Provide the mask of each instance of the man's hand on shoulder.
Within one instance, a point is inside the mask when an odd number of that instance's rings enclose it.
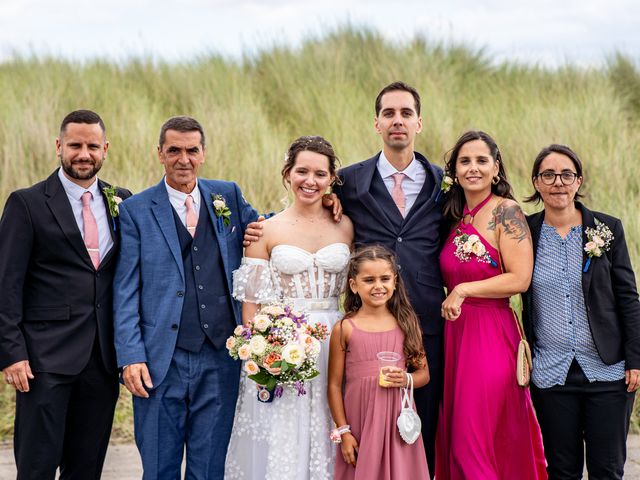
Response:
[[[29,380],[34,379],[28,360],[21,360],[3,369],[3,373],[7,384],[12,385],[17,390],[24,393],[29,392]]]
[[[322,199],[324,207],[332,210],[332,214],[335,222],[338,223],[342,220],[343,209],[341,203],[338,197],[334,192],[329,194],[325,194]]]
[[[243,246],[247,247],[253,243],[258,241],[263,234],[262,230],[264,226],[260,224],[266,219],[262,215],[258,217],[257,221],[248,224],[245,230],[243,242]]]
[[[134,363],[136,364],[131,364],[124,367],[122,376],[126,387],[133,395],[144,398],[148,398],[149,394],[145,388],[153,388],[153,386],[148,368],[146,363]]]

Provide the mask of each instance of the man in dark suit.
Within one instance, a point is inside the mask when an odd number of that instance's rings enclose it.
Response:
[[[230,357],[225,347],[226,340],[241,321],[240,305],[232,299],[232,272],[239,267],[242,255],[242,233],[249,222],[256,220],[257,213],[244,199],[236,183],[198,178],[197,173],[205,158],[205,136],[201,125],[191,117],[172,117],[161,128],[158,150],[159,158],[165,169],[165,177],[156,185],[121,203],[122,249],[116,270],[114,290],[115,339],[118,365],[122,367],[125,385],[134,395],[134,418],[136,442],[141,455],[145,479],[179,478],[183,455],[186,446],[186,478],[223,479],[226,453],[232,427],[239,383],[240,365]]]
[[[438,200],[442,178],[442,169],[429,163],[424,156],[414,150],[415,137],[422,129],[419,93],[404,82],[395,82],[382,89],[375,101],[375,127],[384,144],[382,151],[367,160],[345,167],[339,174],[342,181],[335,189],[345,211],[354,224],[356,245],[381,244],[396,252],[400,272],[408,291],[411,302],[419,317],[423,333],[423,339],[431,376],[430,384],[415,391],[415,400],[422,422],[423,439],[431,476],[435,472],[434,461],[435,435],[443,382],[442,343],[443,320],[440,313],[441,305],[445,297],[439,267],[439,253],[444,223]]]
[[[117,199],[131,195],[127,190],[114,189],[96,177],[106,157],[108,146],[103,120],[95,113],[84,109],[68,114],[62,122],[55,149],[62,165],[49,178],[31,187],[13,192],[7,200],[0,223],[0,287],[3,297],[0,307],[0,365],[6,382],[17,390],[14,441],[14,449],[19,479],[53,479],[59,465],[61,479],[100,479],[111,430],[113,414],[119,391],[113,343],[112,312],[112,280],[119,241],[116,233]]]

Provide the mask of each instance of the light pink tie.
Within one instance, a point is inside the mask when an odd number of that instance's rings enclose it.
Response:
[[[96,269],[98,269],[100,262],[99,241],[97,223],[90,206],[92,196],[91,192],[87,191],[82,194],[82,213],[84,228],[84,242],[93,264]]]
[[[394,181],[394,185],[391,192],[391,196],[403,217],[405,216],[405,211],[406,197],[401,185],[406,176],[404,173],[399,172],[391,175]]]
[[[196,228],[198,220],[195,210],[193,206],[193,199],[191,195],[188,195],[185,200],[185,204],[187,212],[186,213],[186,227],[188,231],[193,238],[195,236]]]

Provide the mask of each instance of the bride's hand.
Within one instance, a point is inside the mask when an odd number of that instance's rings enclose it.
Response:
[[[454,321],[460,316],[461,312],[461,306],[463,302],[465,297],[461,294],[459,289],[456,286],[449,294],[445,300],[442,304],[441,310],[441,314],[443,318],[450,321]]]

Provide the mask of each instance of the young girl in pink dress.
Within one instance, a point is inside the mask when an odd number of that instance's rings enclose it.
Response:
[[[337,427],[332,437],[340,442],[335,465],[335,479],[388,480],[406,478],[429,479],[424,447],[421,436],[412,444],[406,444],[399,434],[396,422],[401,409],[401,388],[408,384],[407,369],[416,388],[429,383],[429,371],[422,343],[422,335],[417,318],[411,307],[398,271],[393,253],[381,246],[368,246],[353,254],[347,273],[348,283],[344,307],[346,312],[345,318],[333,328],[330,343],[328,398],[332,415]],[[381,378],[377,356],[378,352],[396,352],[400,358],[396,367],[386,367]],[[386,386],[379,386],[383,379]]]

